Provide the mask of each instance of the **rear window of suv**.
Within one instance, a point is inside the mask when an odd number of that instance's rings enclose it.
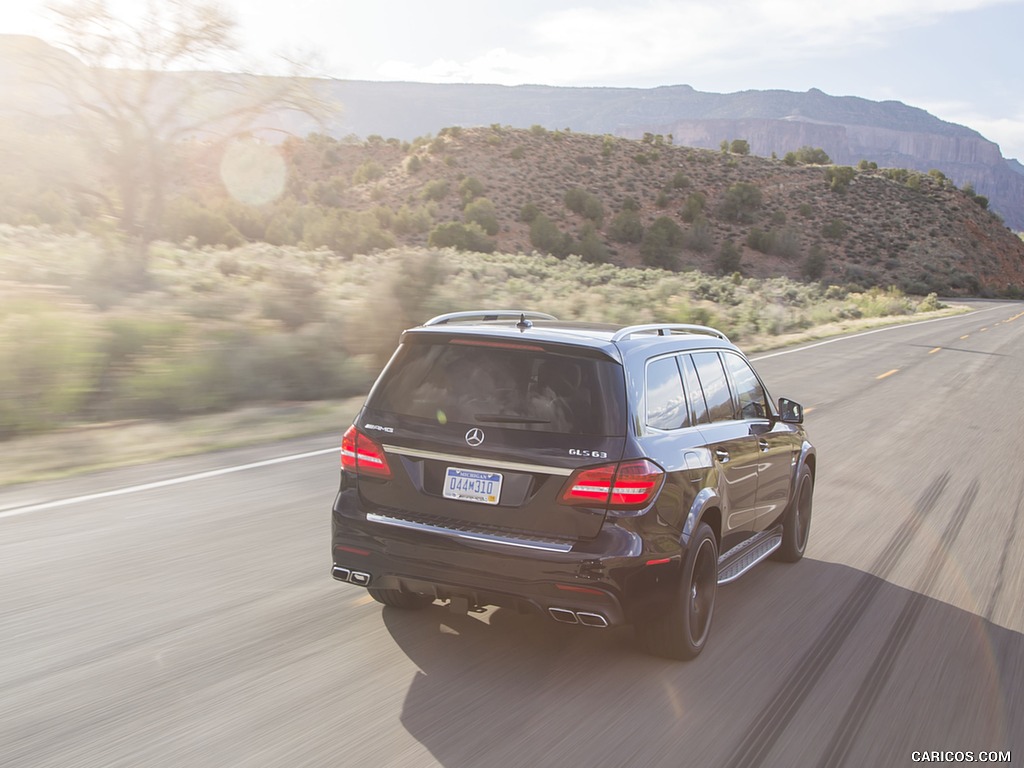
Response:
[[[467,424],[491,424],[513,429],[598,436],[622,435],[625,431],[625,387],[621,366],[605,357],[566,353],[560,349],[457,337],[440,343],[417,341],[403,343],[367,402],[374,409],[405,416]]]

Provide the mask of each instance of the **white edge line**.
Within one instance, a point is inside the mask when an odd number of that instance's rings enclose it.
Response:
[[[338,447],[274,458],[252,463],[224,468],[101,492],[6,509],[0,512],[0,519],[4,519],[96,500],[130,494],[216,477],[241,471],[269,466],[281,463],[309,458],[339,451]],[[997,306],[963,314],[886,327],[846,336],[840,336],[805,346],[750,358],[754,362],[812,349],[828,344],[897,329],[969,316],[1002,308]]]
[[[858,338],[873,334],[931,323],[966,317],[976,314],[1003,309],[1005,305],[976,310],[971,312],[909,323],[888,326],[850,335],[843,335],[804,346],[750,358],[751,362],[756,362],[780,356],[813,349],[825,345]]]
[[[132,486],[25,506],[11,508],[0,512],[0,519],[8,518],[100,499],[113,497],[146,491],[184,483],[196,481],[252,469],[338,452],[340,448],[335,447],[298,454],[288,455],[246,464],[228,467]]]

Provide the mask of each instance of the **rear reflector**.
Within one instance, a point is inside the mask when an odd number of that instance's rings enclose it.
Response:
[[[630,461],[577,469],[566,483],[561,498],[562,503],[572,505],[604,506],[617,509],[633,509],[646,506],[656,497],[664,480],[664,471],[654,463],[646,459]]]
[[[555,586],[558,590],[570,592],[575,592],[585,594],[590,594],[594,595],[605,596],[606,592],[598,589],[574,585],[556,583]]]
[[[386,459],[383,448],[375,441],[367,436],[352,425],[345,433],[342,440],[341,453],[341,468],[356,475],[364,475],[382,478],[391,478],[391,471]]]

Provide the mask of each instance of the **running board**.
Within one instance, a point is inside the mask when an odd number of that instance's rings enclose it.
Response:
[[[752,568],[764,560],[780,547],[782,542],[782,525],[757,534],[734,547],[720,557],[718,563],[718,585],[726,584],[736,580]]]

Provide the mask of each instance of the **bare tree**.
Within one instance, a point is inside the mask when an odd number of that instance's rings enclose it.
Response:
[[[160,221],[177,147],[184,139],[217,145],[237,136],[281,129],[289,113],[315,118],[327,109],[314,95],[306,79],[292,75],[276,77],[224,73],[237,60],[236,23],[218,5],[204,0],[149,0],[139,19],[123,19],[112,13],[104,0],[75,0],[51,7],[61,32],[57,49],[37,56],[36,69],[43,84],[54,91],[59,107],[49,117],[84,145],[103,175],[89,186],[132,243],[134,279],[146,281],[149,247]]]

